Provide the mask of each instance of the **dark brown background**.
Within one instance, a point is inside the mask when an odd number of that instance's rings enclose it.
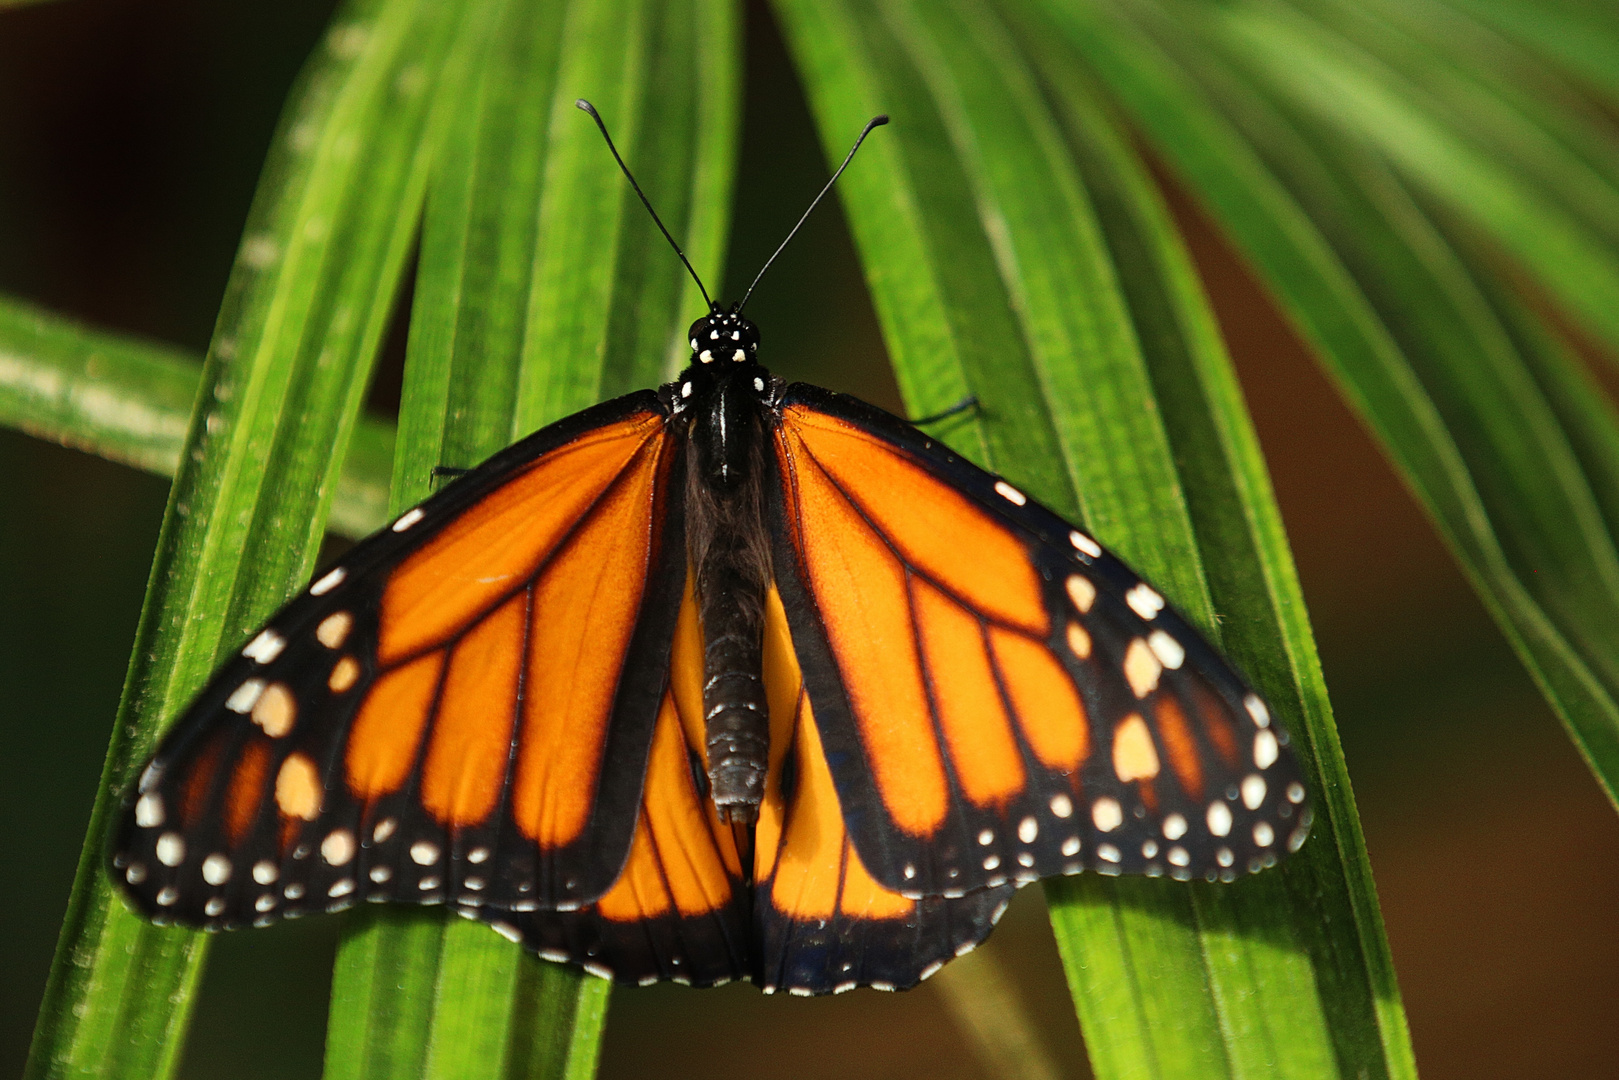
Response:
[[[1413,502],[1234,254],[1187,201],[1175,200],[1248,393],[1298,560],[1360,805],[1421,1069],[1426,1080],[1611,1075],[1618,1050],[1619,821]],[[287,86],[330,12],[327,0],[240,5],[186,0],[63,0],[0,13],[0,288],[101,325],[203,350],[267,140]],[[85,826],[163,507],[164,481],[0,431],[0,990],[0,1076],[20,1070]],[[811,1001],[766,999],[746,986],[704,993],[663,987],[615,994],[602,1066],[604,1076],[975,1077],[984,1075],[934,990]],[[316,1077],[337,920],[316,920],[216,940],[184,1069],[188,1077]],[[840,213],[829,204],[785,257],[751,306],[775,368],[897,406],[872,314]],[[748,104],[729,281],[748,279],[827,174],[779,39],[760,6],[750,7]],[[1026,890],[991,946],[1012,971],[1060,1062],[1080,1074],[1085,1060],[1036,890]],[[378,382],[397,380],[397,339]]]

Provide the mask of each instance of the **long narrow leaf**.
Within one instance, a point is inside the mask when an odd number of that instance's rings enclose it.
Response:
[[[1143,5],[1139,16],[1164,48],[1154,86],[1142,77],[1154,61],[1138,55],[1131,77],[1119,70],[1115,85],[1132,94],[1137,116],[1253,255],[1428,509],[1484,599],[1611,795],[1619,788],[1619,685],[1614,682],[1618,558],[1597,501],[1553,412],[1464,269],[1413,199],[1330,126],[1317,125],[1308,142],[1211,50],[1184,50],[1187,7],[1156,17]],[[1200,90],[1185,90],[1163,72],[1176,64],[1200,80]],[[1205,111],[1209,100],[1219,102],[1242,136]],[[1229,141],[1240,136],[1252,141],[1264,158]],[[1308,122],[1308,113],[1291,113],[1294,122]]]
[[[640,181],[699,269],[717,285],[739,114],[738,15],[729,0],[572,0],[508,0],[487,6],[477,64],[431,188],[413,316],[394,487],[396,509],[427,495],[434,465],[470,466],[525,433],[600,399],[661,381],[687,321],[702,310],[681,268],[627,186],[589,119],[572,107],[576,97],[589,96],[607,120]],[[327,1061],[329,1077],[590,1076],[594,1071],[609,983],[534,959],[485,927],[424,913],[367,913],[347,934],[336,968]]]
[[[1301,103],[1348,134],[1378,148],[1406,175],[1447,207],[1510,250],[1595,333],[1619,345],[1619,255],[1523,169],[1512,169],[1488,148],[1434,114],[1389,67],[1321,25],[1276,5],[1246,2],[1223,7],[1219,21],[1223,33]]]
[[[0,425],[170,478],[178,471],[202,372],[202,362],[180,350],[91,329],[16,300],[0,296]],[[334,533],[361,536],[384,524],[394,439],[392,426],[363,416],[357,421],[335,490],[329,524]]]
[[[1450,0],[1452,5],[1491,25],[1508,37],[1533,49],[1608,92],[1611,99],[1619,96],[1619,23],[1599,4],[1566,3],[1547,0]]]
[[[437,5],[413,0],[355,0],[343,8],[331,34],[303,75],[276,137],[218,323],[181,468],[173,488],[102,784],[27,1068],[27,1076],[167,1076],[177,1060],[202,952],[200,935],[151,925],[133,916],[114,895],[100,865],[103,839],[116,794],[161,729],[205,678],[218,656],[278,604],[309,571],[333,491],[334,455],[348,441],[417,212],[429,150],[421,136],[433,81],[453,19]]]
[[[1285,1074],[1309,1075],[1336,1067],[1343,1075],[1414,1073],[1408,1035],[1364,845],[1303,601],[1258,444],[1205,297],[1146,172],[1101,112],[1095,92],[1077,74],[1074,53],[1047,47],[1043,59],[1052,94],[1073,114],[1069,125],[1076,160],[1084,172],[1127,295],[1186,494],[1220,626],[1210,628],[1228,652],[1258,679],[1276,709],[1303,719],[1293,727],[1313,748],[1321,797],[1330,809],[1315,830],[1312,846],[1275,877],[1261,878],[1249,892],[1200,889],[1194,894],[1205,939],[1225,942],[1207,953],[1226,1025],[1242,1033],[1227,1050],[1237,1069],[1274,1068]],[[1254,1002],[1235,1003],[1236,996],[1249,980],[1264,988]],[[1276,1020],[1284,999],[1307,1007],[1285,1024]],[[1058,35],[1031,31],[1026,38],[1035,51]],[[1252,940],[1254,936],[1291,940],[1292,950]],[[1306,1011],[1312,993],[1319,996],[1320,1013],[1313,1017]]]
[[[1148,573],[1218,640],[1212,611],[1230,616],[1225,639],[1322,762],[1327,816],[1310,848],[1288,870],[1225,889],[1083,878],[1047,890],[1094,1066],[1099,1075],[1408,1075],[1410,1055],[1354,815],[1289,560],[1254,442],[1205,304],[1137,163],[1073,74],[1073,58],[1049,52],[1049,31],[1015,35],[978,5],[778,1],[830,153],[865,112],[888,111],[897,119],[888,149],[879,142],[849,175],[844,197],[907,402],[921,412],[971,390],[982,401],[980,430],[944,436],[1058,508],[1083,515],[1096,532]],[[1031,54],[1043,60],[1044,86],[1027,77]]]

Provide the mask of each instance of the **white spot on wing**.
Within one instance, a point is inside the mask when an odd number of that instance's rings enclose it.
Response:
[[[1018,838],[1025,844],[1032,843],[1038,835],[1038,824],[1034,816],[1028,816],[1021,821],[1018,827]]]
[[[1241,790],[1241,796],[1244,806],[1251,810],[1258,809],[1265,799],[1267,788],[1265,780],[1257,774],[1251,774],[1242,781]]]
[[[978,836],[978,843],[982,846],[987,846],[993,842],[994,838],[994,834],[992,830],[988,829],[983,829]]]
[[[1066,857],[1071,857],[1077,854],[1081,847],[1081,842],[1077,836],[1070,836],[1063,841],[1060,849],[1062,854]]]
[[[1131,609],[1144,620],[1151,621],[1163,608],[1166,602],[1158,593],[1143,582],[1131,588],[1125,595],[1126,602]]]
[[[1162,664],[1143,639],[1135,638],[1129,643],[1122,668],[1127,680],[1137,698],[1144,698],[1157,687],[1163,668]]]
[[[412,844],[409,850],[411,858],[418,864],[424,866],[431,865],[437,862],[439,858],[439,848],[434,844],[425,840],[421,840]]]
[[[1176,813],[1168,816],[1164,821],[1162,831],[1164,836],[1171,841],[1177,840],[1186,834],[1188,830],[1188,823],[1183,815]]]
[[[373,831],[373,840],[377,843],[382,843],[392,836],[396,828],[396,820],[390,817],[377,823]]]
[[[1065,794],[1058,793],[1052,797],[1049,804],[1052,814],[1060,819],[1066,819],[1072,814],[1073,806],[1071,799]]]
[[[1225,802],[1217,800],[1209,805],[1206,816],[1208,829],[1213,836],[1223,837],[1229,834],[1233,822],[1231,811]]]
[[[1245,706],[1258,727],[1265,728],[1269,726],[1270,718],[1266,705],[1257,695],[1249,694],[1245,699]]]
[[[1082,614],[1089,611],[1096,597],[1096,587],[1089,579],[1077,574],[1070,574],[1066,580],[1065,585],[1067,594],[1076,609]]]
[[[186,848],[184,840],[178,833],[170,832],[161,835],[156,844],[156,856],[163,865],[176,868],[184,860]]]
[[[165,816],[162,799],[154,793],[149,793],[138,798],[135,809],[135,819],[138,826],[149,828],[161,826],[164,822]]]
[[[1098,829],[1104,832],[1109,832],[1119,827],[1123,821],[1123,815],[1121,805],[1116,800],[1110,797],[1103,797],[1096,800],[1092,807],[1093,822]]]
[[[322,856],[329,865],[338,866],[348,863],[355,853],[356,846],[353,834],[345,829],[331,831],[323,840],[320,849]]]
[[[1102,549],[1093,539],[1076,530],[1071,532],[1069,539],[1075,549],[1093,558],[1099,558],[1102,554]]]
[[[1147,640],[1149,646],[1165,668],[1178,669],[1185,660],[1185,648],[1163,629],[1153,630]]]
[[[278,866],[269,860],[262,860],[254,864],[252,871],[253,880],[262,885],[274,884],[279,875]]]
[[[203,862],[201,870],[203,878],[208,884],[217,886],[225,883],[230,879],[232,867],[229,859],[223,854],[215,853],[209,855]]]
[[[411,528],[423,519],[425,513],[418,507],[408,511],[392,524],[392,532],[401,533]]]
[[[1026,496],[1015,488],[1003,481],[997,481],[995,485],[995,491],[1009,501],[1018,506],[1026,505],[1027,500]]]
[[[1275,735],[1270,729],[1262,729],[1255,734],[1253,754],[1255,766],[1264,770],[1274,764],[1279,756],[1279,745]]]
[[[343,582],[346,577],[346,570],[341,567],[335,567],[309,587],[310,594],[317,596],[323,595]]]
[[[272,630],[266,627],[242,651],[243,656],[252,659],[261,665],[271,663],[285,648],[286,640]]]
[[[1268,822],[1260,821],[1253,826],[1253,838],[1256,845],[1260,847],[1269,847],[1274,841],[1275,837],[1273,828]]]
[[[246,714],[251,711],[265,687],[264,681],[259,679],[247,679],[227,698],[225,704],[228,710],[241,714]]]

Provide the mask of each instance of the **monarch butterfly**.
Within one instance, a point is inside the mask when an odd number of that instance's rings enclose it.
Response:
[[[1156,591],[1087,534],[901,420],[848,396],[777,378],[758,362],[759,332],[742,314],[743,301],[691,325],[691,363],[674,382],[586,409],[502,451],[355,547],[276,614],[203,688],[127,791],[110,841],[109,869],[132,904],[150,919],[217,931],[377,900],[450,905],[537,953],[623,982],[677,981],[705,987],[739,978],[800,995],[913,985],[985,938],[1019,884],[1081,870],[1227,880],[1267,867],[1305,840],[1311,816],[1300,767],[1264,702]],[[824,196],[880,117],[873,119],[804,218]],[[583,101],[630,179],[600,117]]]

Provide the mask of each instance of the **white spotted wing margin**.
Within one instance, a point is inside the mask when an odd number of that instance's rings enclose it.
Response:
[[[345,783],[345,753],[353,719],[378,679],[379,602],[392,571],[468,509],[551,452],[613,424],[660,425],[669,412],[656,392],[645,391],[602,404],[543,429],[493,457],[346,553],[229,656],[160,742],[154,755],[128,785],[108,839],[108,870],[130,904],[153,921],[217,931],[346,907],[362,900],[496,905],[513,910],[581,907],[609,889],[628,853],[684,575],[684,551],[678,500],[659,527],[673,530],[646,577],[641,602],[649,616],[639,619],[608,730],[609,745],[596,799],[598,822],[587,842],[543,852],[512,825],[503,804],[498,818],[472,827],[447,826],[424,808],[416,792],[432,723],[418,739],[404,789],[363,801]]]
[[[778,474],[771,508],[777,581],[849,833],[862,860],[879,884],[908,896],[961,896],[972,891],[1084,871],[1226,881],[1273,865],[1307,838],[1311,813],[1303,772],[1282,726],[1240,674],[1147,582],[1088,535],[1006,481],[974,466],[910,425],[868,404],[813,386],[794,383],[772,404]],[[883,571],[914,592],[921,581],[981,624],[989,666],[1025,778],[1015,792],[975,802],[964,788],[939,696],[938,672],[919,673],[948,788],[947,811],[928,831],[901,826],[904,811],[882,787],[881,745],[862,730],[858,700],[881,698],[846,678],[861,665],[836,651],[806,552],[814,530],[827,527],[826,495],[806,494],[798,471],[824,464],[793,459],[814,454],[792,425],[805,426],[819,416],[847,426],[894,462],[896,491],[915,481],[896,478],[906,468],[966,498],[1019,544],[1037,579],[1046,621],[1042,640],[1029,642],[1060,666],[1080,703],[1082,753],[1071,767],[1052,768],[1035,749],[1055,719],[1021,700],[989,636],[1000,631],[994,616],[974,609],[948,578],[973,573],[981,553],[959,544],[946,567],[922,566],[883,526],[881,466],[871,466],[867,488],[843,483],[836,470],[824,471],[855,519],[876,533],[896,565]],[[893,672],[912,654],[927,668],[926,628],[913,599],[910,620],[915,649],[893,648],[885,662]],[[950,536],[955,522],[918,520],[929,500],[905,502],[906,527]],[[837,583],[845,595],[873,595],[883,583],[853,579]]]

